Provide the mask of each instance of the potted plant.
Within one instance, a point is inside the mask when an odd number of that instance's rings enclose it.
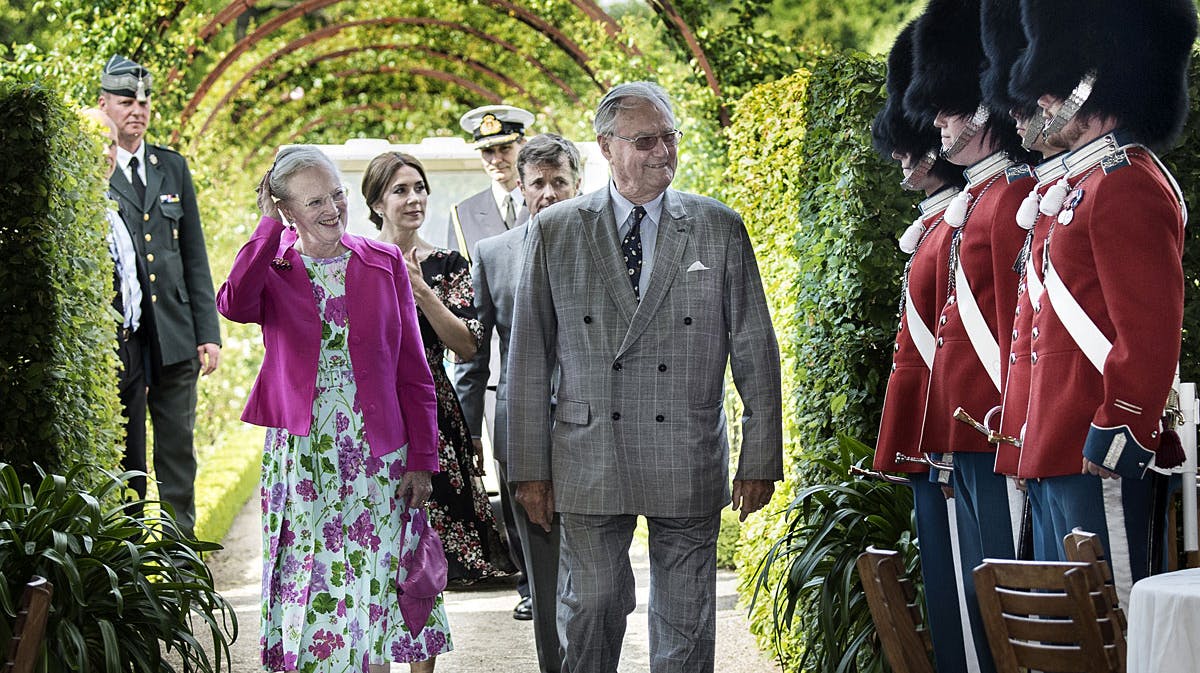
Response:
[[[22,483],[13,467],[0,462],[0,609],[8,618],[0,618],[0,643],[7,643],[22,588],[32,575],[41,575],[54,585],[41,662],[42,671],[103,671],[111,673],[175,671],[179,662],[185,671],[210,672],[230,669],[229,645],[237,636],[236,616],[230,604],[217,591],[200,553],[220,549],[218,544],[186,539],[170,517],[136,519],[126,514],[126,508],[138,503],[120,502],[130,473],[118,475],[90,466],[78,466],[64,476],[44,473],[38,486]],[[86,471],[103,473],[98,485],[87,487],[82,476]]]
[[[851,465],[869,468],[873,449],[854,439],[840,435],[838,458],[813,460],[827,475],[827,482],[802,489],[786,510],[787,526],[785,534],[773,544],[757,570],[753,601],[758,601],[761,593],[772,601],[773,627],[777,637],[791,629],[799,630],[804,647],[798,670],[834,673],[873,673],[886,670],[886,664],[875,635],[875,629],[856,568],[856,558],[871,545],[900,551],[908,573],[921,591],[917,549],[912,518],[912,493],[906,486],[852,476],[849,471]]]

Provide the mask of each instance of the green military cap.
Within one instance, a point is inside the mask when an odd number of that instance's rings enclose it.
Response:
[[[460,126],[467,132],[473,134],[474,148],[479,149],[513,142],[524,136],[525,128],[534,121],[534,115],[524,109],[505,105],[489,105],[472,109],[460,118]]]
[[[148,69],[137,63],[122,56],[113,55],[104,67],[101,77],[101,87],[103,91],[117,95],[135,98],[139,101],[146,101],[151,92],[152,77]]]

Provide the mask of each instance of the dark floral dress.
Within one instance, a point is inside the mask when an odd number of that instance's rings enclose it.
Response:
[[[440,536],[446,552],[450,580],[467,581],[510,574],[514,571],[480,478],[484,475],[475,465],[474,450],[459,399],[445,368],[446,347],[418,307],[418,317],[426,355],[434,380],[438,400],[439,456],[440,471],[432,476],[432,495],[428,504],[430,521]],[[421,262],[422,277],[447,308],[464,322],[475,339],[478,347],[482,347],[482,326],[476,317],[469,264],[457,251],[438,249]]]

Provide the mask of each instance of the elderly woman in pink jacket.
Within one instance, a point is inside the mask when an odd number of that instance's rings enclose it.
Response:
[[[268,427],[261,481],[264,557],[261,650],[265,670],[382,673],[393,662],[411,662],[413,671],[432,671],[434,657],[452,648],[440,595],[423,629],[411,633],[400,612],[396,584],[405,575],[399,558],[415,549],[417,536],[403,534],[413,510],[423,506],[431,493],[430,473],[438,469],[435,387],[424,354],[404,258],[396,247],[347,233],[347,192],[333,163],[315,147],[299,146],[284,148],[259,186],[260,223],[239,253],[217,299],[218,310],[231,321],[261,324],[265,349],[263,364],[242,416],[245,422]]]

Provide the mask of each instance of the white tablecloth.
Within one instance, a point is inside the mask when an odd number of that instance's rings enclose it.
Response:
[[[1196,673],[1200,668],[1200,569],[1188,569],[1146,578],[1134,584],[1127,609],[1128,623],[1128,660],[1127,673]]]

